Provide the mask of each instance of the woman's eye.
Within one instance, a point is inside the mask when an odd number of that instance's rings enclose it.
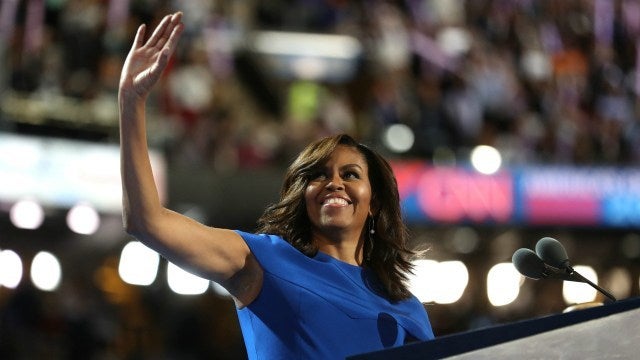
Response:
[[[326,174],[323,172],[315,172],[317,173],[313,173],[311,177],[312,180],[320,180],[326,178]]]
[[[344,178],[347,179],[357,179],[359,178],[359,174],[355,172],[351,171],[344,173]]]

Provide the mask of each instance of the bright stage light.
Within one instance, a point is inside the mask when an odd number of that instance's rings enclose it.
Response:
[[[41,251],[33,258],[30,270],[31,280],[35,287],[44,291],[53,291],[57,289],[61,281],[62,276],[61,265],[57,258],[52,254],[45,251]]]
[[[468,284],[469,276],[467,267],[460,261],[444,261],[439,264],[439,272],[434,275],[439,275],[438,292],[435,293],[434,301],[440,304],[450,304],[459,300],[464,292]]]
[[[438,268],[438,262],[433,260],[420,259],[415,261],[414,262],[414,274],[409,277],[409,289],[421,302],[426,303],[434,301],[433,296],[437,285],[436,280],[437,277],[433,274],[437,274]]]
[[[414,275],[409,277],[409,289],[422,303],[433,302],[441,304],[448,304],[453,303],[459,300],[467,286],[469,277],[467,267],[461,261],[448,261],[440,262],[422,259],[414,262]]]
[[[159,262],[159,254],[138,241],[132,241],[125,245],[121,253],[118,271],[122,280],[129,284],[136,285],[147,286],[154,282],[157,275]]]
[[[20,282],[22,278],[23,270],[22,265],[22,261],[17,253],[11,250],[4,250],[0,252],[0,285],[12,289],[17,287]]]
[[[67,224],[70,229],[76,233],[86,235],[90,235],[96,232],[100,225],[100,218],[98,212],[91,206],[87,204],[77,204],[69,210],[66,219]]]
[[[507,305],[513,302],[518,296],[522,277],[510,261],[509,263],[500,263],[493,266],[489,271],[487,277],[487,295],[489,300],[492,305],[497,307]]]
[[[176,293],[182,295],[196,295],[203,294],[208,289],[210,281],[188,272],[172,263],[169,262],[167,270],[167,279],[170,289]]]
[[[10,217],[11,221],[17,228],[33,230],[38,228],[44,222],[44,211],[42,207],[38,202],[31,200],[22,200],[15,203],[10,210]]]
[[[499,151],[493,147],[485,145],[481,145],[474,148],[471,153],[471,162],[475,169],[481,173],[486,175],[490,175],[496,173],[499,169],[502,163],[502,159],[501,155]]]

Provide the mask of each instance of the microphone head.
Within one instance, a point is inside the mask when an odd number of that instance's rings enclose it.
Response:
[[[544,237],[538,241],[535,247],[535,251],[538,257],[548,264],[557,268],[565,268],[569,265],[569,261],[568,256],[565,249],[562,244],[558,241],[552,238],[548,237]]]
[[[512,262],[517,270],[523,275],[530,278],[534,279],[538,279],[546,277],[545,271],[546,269],[545,264],[543,260],[539,258],[537,254],[531,250],[526,248],[520,248],[514,252],[512,258]]]

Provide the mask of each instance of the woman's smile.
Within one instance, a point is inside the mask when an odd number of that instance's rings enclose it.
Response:
[[[341,197],[331,196],[327,196],[324,200],[322,204],[323,206],[332,207],[346,207],[350,205],[349,201]]]

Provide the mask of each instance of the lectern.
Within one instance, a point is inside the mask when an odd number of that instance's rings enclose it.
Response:
[[[432,340],[380,351],[352,356],[347,360],[428,359],[550,359],[640,359],[640,298],[634,298],[585,309],[471,331],[440,337]]]

